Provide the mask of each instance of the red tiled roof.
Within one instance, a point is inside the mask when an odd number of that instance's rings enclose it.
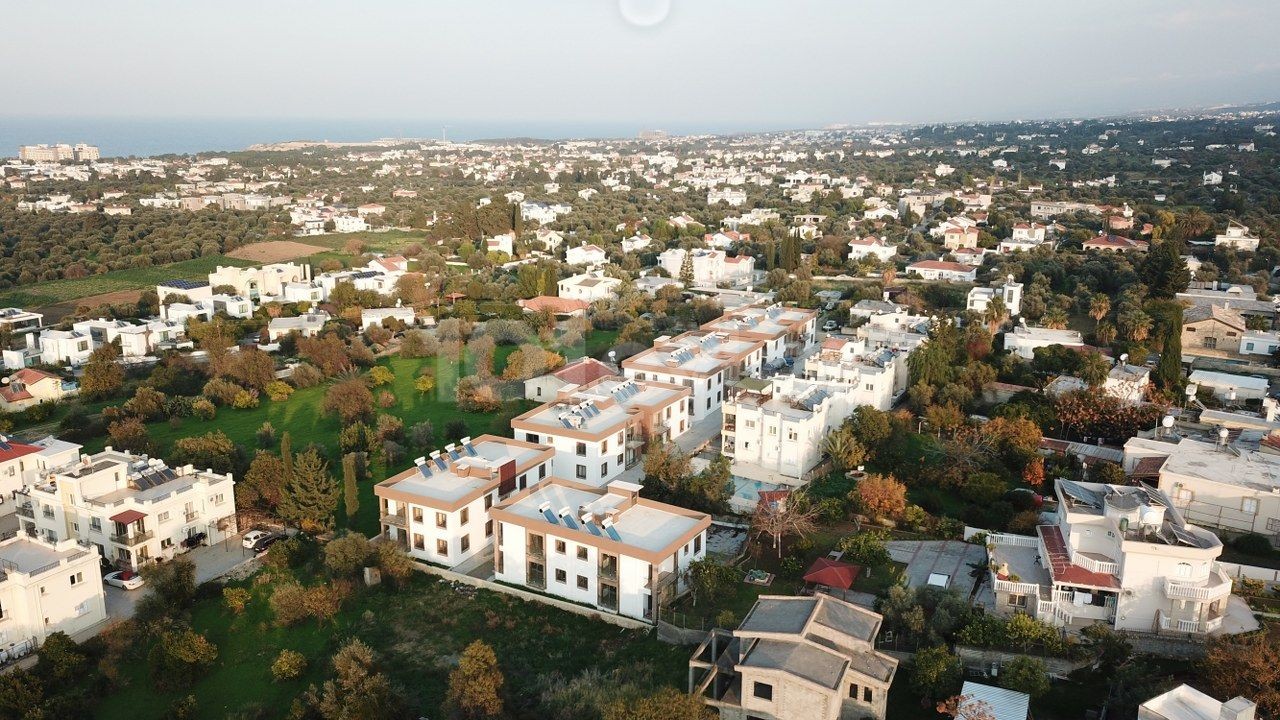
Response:
[[[1163,455],[1142,457],[1132,470],[1131,475],[1136,477],[1143,476],[1156,476],[1159,472],[1168,457]]]
[[[5,462],[19,458],[34,453],[40,452],[41,447],[9,441],[4,444],[7,445],[7,449],[0,447],[0,462]]]
[[[590,306],[585,301],[555,296],[538,296],[527,300],[521,299],[516,302],[520,307],[533,312],[540,312],[545,309],[558,314],[585,311]]]
[[[804,581],[836,588],[849,589],[860,573],[862,568],[856,565],[821,557],[813,563],[803,577]]]
[[[553,373],[557,378],[576,385],[584,385],[595,381],[601,378],[616,374],[614,370],[604,363],[591,358],[584,358],[576,362],[568,365]]]
[[[1039,525],[1037,530],[1048,556],[1042,560],[1048,561],[1052,582],[1078,586],[1119,589],[1119,582],[1113,575],[1090,571],[1077,565],[1072,564],[1066,542],[1059,527],[1055,525]]]
[[[129,509],[110,517],[109,520],[116,523],[128,524],[146,517],[145,513],[133,509]]]

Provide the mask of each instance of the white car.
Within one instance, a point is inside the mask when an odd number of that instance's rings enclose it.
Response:
[[[835,330],[839,327],[835,320],[829,320],[824,323],[822,327],[823,331],[830,332]]]
[[[247,549],[253,549],[256,544],[261,540],[271,534],[269,531],[254,530],[245,534],[242,540],[242,546]]]
[[[110,585],[126,590],[134,590],[142,587],[145,583],[144,579],[138,574],[134,572],[121,570],[109,573],[103,577],[104,582]]]

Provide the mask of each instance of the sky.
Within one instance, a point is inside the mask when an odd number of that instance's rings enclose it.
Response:
[[[1280,3],[1275,0],[1072,0],[1068,2],[973,0],[448,0],[272,0],[197,2],[134,0],[0,0],[0,17],[5,17],[5,69],[0,72],[0,124],[8,117],[406,119],[552,126],[564,123],[723,131],[819,127],[835,123],[959,121],[1097,116],[1135,110],[1280,100]]]

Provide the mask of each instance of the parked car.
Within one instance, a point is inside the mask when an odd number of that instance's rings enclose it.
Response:
[[[260,530],[254,530],[245,534],[242,540],[242,546],[246,549],[252,549],[261,539],[273,534],[268,531]]]
[[[255,553],[259,554],[266,551],[271,545],[285,538],[284,534],[280,533],[268,533],[264,536],[259,538],[250,549]]]
[[[822,327],[823,331],[829,332],[834,331],[838,328],[838,323],[834,320],[827,320]]]
[[[185,549],[189,550],[204,544],[208,534],[204,532],[198,532],[184,539],[181,544]]]
[[[144,579],[138,574],[132,571],[126,570],[119,570],[107,574],[102,578],[106,584],[126,590],[134,590],[142,587],[145,583]]]

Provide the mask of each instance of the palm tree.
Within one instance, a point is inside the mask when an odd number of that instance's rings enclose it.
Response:
[[[1041,317],[1041,323],[1045,328],[1058,330],[1066,328],[1069,319],[1065,311],[1058,307],[1052,307]]]
[[[1103,345],[1109,345],[1116,339],[1116,330],[1115,326],[1108,322],[1100,322],[1095,331],[1095,337],[1097,342]]]
[[[1107,295],[1101,293],[1097,293],[1090,299],[1089,310],[1089,314],[1095,321],[1095,329],[1104,317],[1106,317],[1110,311],[1111,306],[1110,299]]]
[[[828,434],[824,442],[825,450],[838,470],[846,471],[858,466],[865,460],[866,450],[853,436],[847,428],[843,427]]]
[[[1133,342],[1143,342],[1149,335],[1153,324],[1150,316],[1139,308],[1134,307],[1123,311],[1117,318],[1119,326],[1127,339]]]
[[[1002,297],[996,295],[988,304],[983,316],[984,321],[987,325],[989,330],[994,333],[998,329],[1009,319],[1009,310]]]
[[[881,275],[884,289],[885,287],[886,291],[896,278],[897,270],[895,265],[889,263],[882,272]]]
[[[1213,218],[1198,208],[1193,208],[1178,218],[1176,226],[1184,239],[1192,239],[1204,235],[1213,225]]]
[[[1106,382],[1110,369],[1109,363],[1099,353],[1091,352],[1082,357],[1078,372],[1078,376],[1091,388],[1098,388]]]

